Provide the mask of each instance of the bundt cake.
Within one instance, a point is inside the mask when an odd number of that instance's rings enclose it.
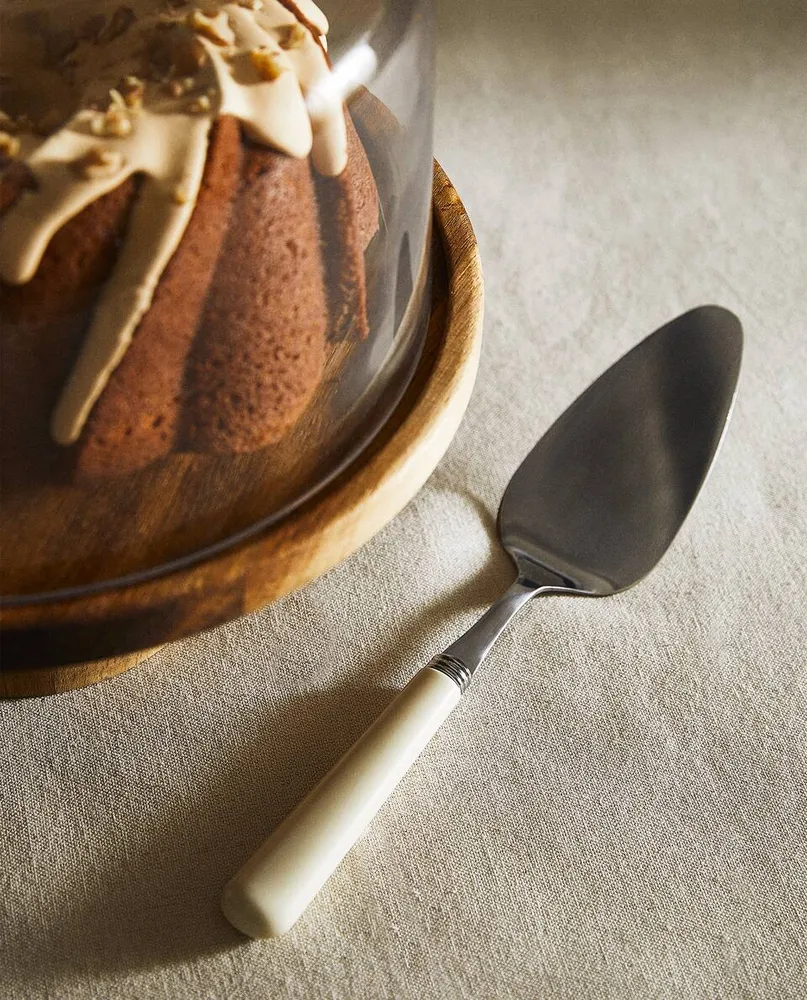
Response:
[[[124,6],[97,2],[66,26],[43,13],[18,16],[3,41],[0,115],[0,453],[6,469],[47,464],[80,481],[136,471],[174,451],[242,453],[278,442],[298,421],[321,381],[329,341],[366,336],[364,253],[378,226],[378,199],[369,163],[352,122],[334,91],[325,43],[327,20],[310,0],[240,0],[197,7],[177,1],[131,0]]]

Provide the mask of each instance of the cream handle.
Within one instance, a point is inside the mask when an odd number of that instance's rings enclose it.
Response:
[[[461,696],[457,682],[438,670],[426,666],[414,677],[380,717],[285,820],[225,886],[221,905],[226,918],[238,929],[254,939],[281,935],[291,928],[379,810],[435,732],[451,712]]]

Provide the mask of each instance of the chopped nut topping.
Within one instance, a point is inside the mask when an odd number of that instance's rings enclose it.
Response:
[[[164,84],[164,89],[168,95],[174,98],[181,98],[187,89],[185,81],[174,79]]]
[[[298,21],[293,24],[284,26],[282,32],[279,42],[280,47],[285,50],[295,49],[301,46],[305,39],[308,32]]]
[[[91,119],[90,128],[94,135],[119,138],[124,138],[131,134],[133,126],[125,107],[113,101],[109,108],[106,112],[97,114]],[[117,93],[111,90],[111,94]]]
[[[209,55],[200,39],[189,34],[175,22],[170,24],[158,24],[157,29],[149,39],[148,46],[150,64],[159,76],[163,78],[176,76],[183,77],[191,76],[206,64]]]
[[[167,12],[163,12],[158,15],[157,27],[162,29],[179,27],[184,25],[186,16],[183,16],[175,11],[171,10]]]
[[[172,197],[176,204],[183,205],[189,201],[189,195],[186,187],[181,184],[176,184],[172,191]]]
[[[145,86],[144,82],[134,75],[129,75],[124,77],[119,81],[116,89],[121,95],[126,106],[131,110],[139,110],[142,106],[143,100],[145,93]]]
[[[264,80],[271,81],[276,80],[287,67],[281,62],[279,54],[263,48],[250,50],[250,57],[252,64],[259,74]]]
[[[120,151],[99,147],[95,147],[84,156],[75,162],[74,167],[81,177],[88,180],[95,180],[107,178],[113,176],[122,170],[125,164],[125,158]]]
[[[203,13],[200,9],[195,9],[186,17],[186,25],[217,45],[222,46],[232,45],[235,40],[234,32],[230,26],[226,12],[222,10],[216,14],[210,15]]]
[[[17,157],[20,151],[20,140],[16,137],[4,131],[0,131],[0,166],[5,166]]]
[[[209,112],[211,109],[211,103],[210,98],[206,95],[201,95],[193,100],[188,106],[188,110],[192,113],[199,114]]]

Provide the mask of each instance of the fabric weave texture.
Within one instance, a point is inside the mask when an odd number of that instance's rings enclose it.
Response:
[[[50,699],[0,703],[0,998],[69,1000],[231,998],[626,1000],[633,998],[799,1000],[807,995],[807,685],[805,610],[807,550],[807,339],[804,320],[807,129],[804,100],[807,13],[801,3],[728,1],[677,3],[442,0],[436,150],[477,227],[486,279],[486,332],[479,378],[467,417],[443,462],[417,498],[359,553],[308,588],[254,615],[163,650],[139,668],[102,685]],[[746,326],[746,352],[738,402],[718,464],[673,549],[639,588],[602,601],[544,597],[522,611],[453,715],[293,932],[279,942],[246,942],[217,912],[221,886],[272,828],[378,714],[416,669],[455,638],[510,581],[510,567],[494,543],[494,512],[509,477],[536,439],[588,383],[643,336],[682,311],[708,301],[732,308]]]

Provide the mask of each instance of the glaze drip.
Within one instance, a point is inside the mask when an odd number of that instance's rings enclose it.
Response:
[[[20,157],[36,181],[36,189],[24,192],[0,220],[0,278],[8,284],[24,284],[34,276],[53,236],[64,224],[133,173],[144,177],[116,266],[99,299],[82,348],[60,396],[50,425],[53,438],[65,446],[78,440],[92,408],[124,354],[193,213],[205,164],[212,121],[226,114],[238,118],[251,139],[300,159],[311,154],[315,169],[327,176],[339,175],[347,163],[347,142],[343,108],[338,99],[323,99],[330,71],[321,40],[311,29],[325,34],[328,22],[310,0],[207,4],[203,12],[186,7],[165,16],[144,0],[131,10],[134,18],[118,36],[79,41],[63,63],[63,83],[78,93],[78,109],[46,139],[25,134]],[[162,72],[140,79],[156,40]],[[317,113],[310,115],[305,96],[317,87]],[[121,93],[116,84],[128,79],[130,91]]]

